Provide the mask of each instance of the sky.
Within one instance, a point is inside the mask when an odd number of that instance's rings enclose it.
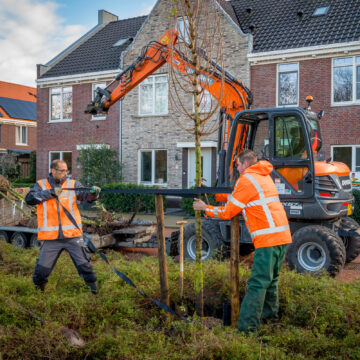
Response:
[[[98,21],[98,10],[103,9],[116,15],[121,19],[149,14],[156,0],[138,0],[134,1],[124,0],[51,0],[0,0],[0,81],[5,81],[23,85],[36,87],[36,64],[45,64],[95,26]]]

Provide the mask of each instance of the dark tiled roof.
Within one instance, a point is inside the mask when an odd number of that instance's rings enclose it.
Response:
[[[36,103],[28,101],[13,99],[4,97],[0,97],[0,105],[6,112],[10,117],[17,119],[36,120]]]
[[[55,77],[78,74],[105,71],[118,69],[120,65],[120,54],[129,46],[129,41],[123,45],[114,47],[114,44],[121,39],[126,38],[134,38],[147,16],[145,16],[111,22],[87,40],[77,48],[66,56],[39,78]]]
[[[230,17],[234,22],[234,23],[238,25],[238,23],[236,15],[234,10],[230,2],[231,1],[221,0],[217,0],[217,1],[219,4]]]
[[[339,43],[346,42],[356,41],[360,40],[360,0],[314,0],[230,0],[237,17],[238,22],[245,33],[250,33],[249,27],[251,24],[255,25],[253,44],[253,52],[261,52]],[[326,6],[330,5],[328,12],[322,16],[311,16],[318,7]],[[301,11],[303,15],[299,16],[297,11]],[[251,13],[247,12],[247,8],[251,8]]]

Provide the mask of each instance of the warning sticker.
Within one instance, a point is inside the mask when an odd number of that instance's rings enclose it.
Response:
[[[275,185],[277,190],[279,194],[283,194],[287,193],[285,191],[285,185],[286,184],[282,183],[275,182]]]

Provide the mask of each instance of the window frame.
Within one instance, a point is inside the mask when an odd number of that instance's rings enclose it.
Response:
[[[188,29],[189,29],[189,24],[188,17],[186,16],[182,17],[178,17],[177,20],[176,27],[178,32],[182,38],[179,37],[179,41],[186,43],[189,43],[189,35],[188,31],[185,30]],[[184,38],[184,42],[183,40]],[[181,24],[183,25],[180,25]]]
[[[99,87],[99,85],[104,85],[104,89],[107,85],[105,81],[104,82],[100,82],[94,83],[92,85],[92,100],[94,100],[94,93],[97,87]],[[92,115],[91,119],[92,121],[101,120],[106,120],[107,114],[101,114],[99,115]]]
[[[355,55],[353,56],[342,56],[334,58],[332,58],[331,67],[331,106],[335,107],[338,106],[347,106],[360,105],[360,98],[356,100],[356,82],[357,84],[356,77],[356,69],[358,65],[360,68],[360,55]],[[334,66],[334,61],[341,59],[345,59],[348,58],[352,58],[352,83],[352,100],[348,101],[335,102],[334,99],[334,68],[339,67],[341,66]],[[357,58],[359,58],[358,63],[357,62]]]
[[[276,107],[295,107],[299,106],[299,85],[300,75],[299,62],[294,62],[290,63],[281,63],[277,64],[276,77]],[[297,100],[296,104],[289,104],[287,105],[279,104],[280,94],[279,95],[280,85],[280,74],[283,73],[291,73],[296,71],[292,70],[294,71],[282,71],[281,72],[280,67],[286,65],[296,65],[297,81]]]
[[[352,145],[348,144],[350,145],[331,145],[331,159],[335,158],[334,157],[334,148],[339,147],[337,148],[344,147],[351,148],[351,158],[352,156],[351,162],[351,166],[350,171],[353,172],[360,172],[360,168],[359,171],[356,171],[356,149],[359,148],[360,150],[360,144],[356,144]]]
[[[15,144],[21,146],[27,146],[28,144],[28,127],[23,125],[18,125],[16,126],[15,135]],[[24,143],[23,138],[23,129],[25,129],[26,136],[26,140]]]
[[[139,91],[138,112],[139,116],[146,117],[164,115],[168,115],[169,111],[169,89],[168,78],[168,74],[156,74],[158,75],[153,75],[148,77],[147,80],[151,80],[152,82],[152,97],[153,111],[151,114],[147,113],[145,114],[141,113],[141,104],[142,102],[141,87],[150,83],[146,83],[142,82],[139,85]],[[155,79],[159,77],[165,77],[166,75],[166,83],[164,80],[164,84],[165,82],[167,86],[167,95],[166,108],[165,112],[161,113],[162,112],[156,112],[155,105],[156,96],[155,95],[156,92],[155,87],[156,84]]]
[[[48,168],[50,173],[51,171],[51,167],[50,169],[51,163],[51,154],[54,153],[60,153],[60,160],[64,160],[63,158],[63,154],[66,153],[70,153],[71,155],[71,160],[72,158],[73,153],[72,151],[64,150],[66,151],[55,150],[51,150],[50,152],[49,150],[48,163]],[[73,162],[71,165],[71,171],[73,170]],[[69,175],[71,175],[71,173],[73,172],[69,172]]]
[[[73,89],[72,85],[68,86],[64,86],[56,87],[49,88],[49,123],[70,122],[72,122],[72,116],[68,119],[64,119],[63,114],[64,114],[63,107],[63,95],[67,93],[71,93],[71,101],[72,99],[71,108],[71,115],[73,115]],[[60,119],[52,119],[52,91],[55,89],[60,89],[60,116],[61,114]],[[71,88],[71,91],[64,91],[65,88]]]
[[[155,149],[139,149],[138,152],[138,185],[149,185],[147,186],[157,185],[167,187],[168,185],[168,149],[162,148],[157,148]],[[166,172],[167,182],[161,183],[156,183],[155,180],[155,155],[156,151],[166,151]],[[144,152],[150,152],[152,153],[151,158],[151,182],[147,182],[141,181],[141,163],[142,165],[141,158],[141,154]]]

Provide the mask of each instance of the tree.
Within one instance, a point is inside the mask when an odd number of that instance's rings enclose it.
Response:
[[[173,118],[182,129],[194,135],[195,143],[196,176],[195,180],[196,186],[201,186],[202,182],[201,150],[200,143],[201,137],[209,135],[216,131],[219,125],[214,117],[219,108],[219,102],[222,96],[225,76],[223,70],[221,74],[221,86],[219,98],[215,99],[205,90],[212,80],[208,75],[219,71],[218,64],[223,69],[222,35],[219,18],[217,14],[217,4],[215,0],[173,0],[174,4],[172,9],[173,25],[178,31],[178,40],[174,48],[175,52],[180,51],[193,66],[187,67],[185,74],[177,71],[169,65],[170,83],[170,100],[175,113]],[[196,308],[198,314],[203,317],[203,281],[202,256],[201,213],[196,210],[196,269],[195,290],[197,299]]]
[[[103,143],[101,144],[89,143],[87,147],[79,151],[79,156],[77,160],[81,166],[82,174],[79,180],[86,186],[91,186],[93,185],[102,186],[109,183],[121,181],[121,165],[118,159],[118,151],[109,149],[109,146]]]

